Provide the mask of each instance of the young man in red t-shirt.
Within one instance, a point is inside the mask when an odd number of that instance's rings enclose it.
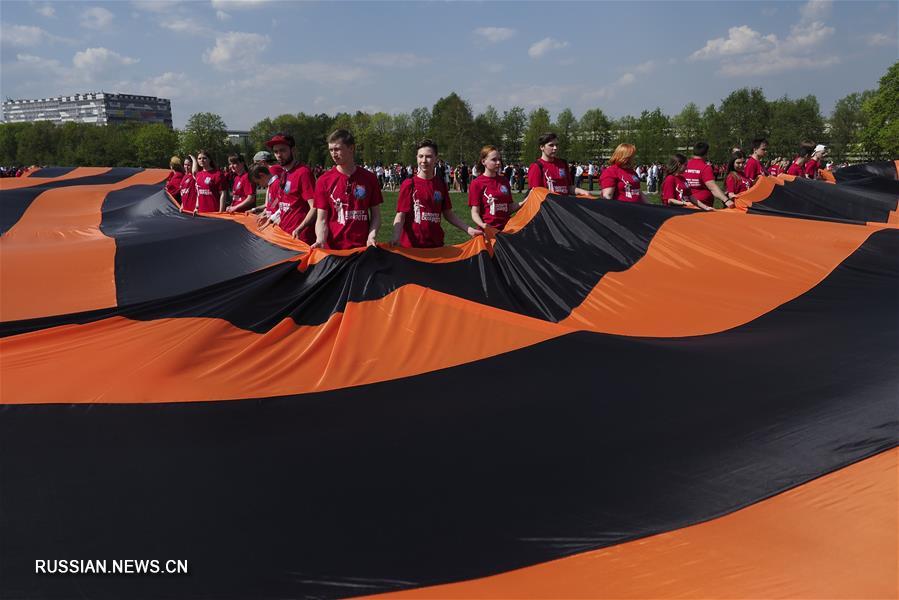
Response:
[[[429,139],[420,141],[416,150],[417,174],[403,181],[399,193],[393,234],[391,245],[425,248],[444,246],[444,233],[441,223],[441,217],[445,217],[449,222],[472,237],[483,234],[483,232],[467,225],[454,213],[448,190],[445,181],[435,176],[438,152],[436,143]]]
[[[231,189],[232,195],[232,200],[231,205],[226,208],[226,213],[232,213],[245,212],[255,207],[256,199],[256,188],[254,183],[250,179],[243,156],[239,154],[232,154],[228,156],[229,168],[234,177]]]
[[[376,175],[368,170],[357,167],[354,162],[355,142],[353,135],[348,130],[340,129],[329,135],[328,149],[335,166],[323,174],[315,183],[314,205],[316,212],[316,239],[312,247],[328,247],[332,249],[347,249],[365,246],[374,246],[380,223],[380,211],[378,207],[383,201]]]
[[[734,204],[717,185],[712,167],[707,162],[706,158],[709,148],[708,143],[701,141],[694,145],[693,157],[687,163],[683,175],[686,182],[690,189],[690,194],[692,199],[709,207],[713,206],[714,198],[719,199],[727,208],[732,208]]]
[[[815,179],[819,177],[818,172],[822,167],[826,149],[823,144],[819,144],[814,147],[810,158],[806,163],[804,169],[804,174],[806,178]]]
[[[757,138],[752,141],[753,154],[746,160],[743,174],[747,180],[749,180],[751,186],[759,177],[764,176],[765,172],[760,161],[766,156],[768,143],[765,138]]]
[[[266,146],[271,148],[280,166],[279,180],[281,189],[278,194],[278,208],[267,218],[295,238],[310,244],[315,240],[313,225],[315,221],[315,215],[312,209],[314,194],[314,182],[310,169],[295,157],[295,139],[290,134],[278,133],[266,142]],[[261,220],[261,227],[266,226],[265,222]]]

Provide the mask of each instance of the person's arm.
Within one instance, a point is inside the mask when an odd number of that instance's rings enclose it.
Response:
[[[198,170],[198,166],[196,157],[193,155],[189,155],[191,159],[192,166],[191,171],[193,176],[195,177]]]
[[[249,195],[244,198],[245,199],[235,206],[231,206],[227,207],[226,212],[231,213],[239,212],[249,207],[254,203],[255,199],[255,194],[253,195]]]
[[[486,223],[482,220],[479,206],[471,206],[471,217],[472,221],[482,229],[486,227]]]
[[[403,229],[405,220],[405,213],[401,212],[397,212],[393,223],[394,229],[392,237],[389,243],[391,246],[395,246],[399,245],[402,234]]]
[[[328,213],[326,209],[316,208],[316,225],[315,223],[316,241],[312,244],[311,248],[323,248],[325,247],[328,235]]]
[[[582,195],[597,196],[600,194],[597,192],[593,192],[578,187],[574,187],[574,192],[572,192],[576,195]]]
[[[377,234],[380,227],[381,222],[379,205],[376,205],[369,208],[370,218],[370,225],[367,242],[367,246],[375,246]]]
[[[220,190],[219,201],[219,212],[225,212],[226,192],[224,188]]]
[[[722,201],[727,208],[733,208],[734,202],[726,196],[714,180],[710,180],[703,183],[712,194],[716,198]],[[709,210],[709,207],[704,205],[702,202],[696,202],[697,206],[705,210]]]
[[[313,198],[309,198],[307,202],[309,206],[309,211],[304,219],[297,227],[292,234],[294,238],[298,239],[303,230],[315,223],[317,217],[316,210],[313,205],[314,201]]]
[[[478,235],[483,235],[483,231],[469,226],[465,223],[456,215],[451,206],[444,209],[443,214],[446,220],[471,237]]]

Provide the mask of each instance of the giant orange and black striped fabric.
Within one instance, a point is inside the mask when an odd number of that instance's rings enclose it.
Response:
[[[896,455],[899,370],[899,231],[890,220],[885,194],[894,178],[875,175],[827,183],[769,180],[740,198],[746,210],[711,213],[556,196],[537,190],[504,233],[439,250],[364,249],[348,252],[313,251],[280,232],[258,232],[251,217],[183,215],[161,189],[162,171],[134,172],[118,179],[78,185],[78,169],[2,191],[2,200],[29,188],[33,194],[2,237],[0,320],[0,595],[12,597],[338,598],[399,591],[412,597],[821,597],[895,597],[897,590]],[[34,574],[34,559],[188,559],[191,575],[50,577]],[[775,212],[753,208],[780,202]]]

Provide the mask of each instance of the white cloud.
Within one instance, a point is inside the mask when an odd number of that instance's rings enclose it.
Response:
[[[709,40],[704,47],[696,51],[691,55],[691,59],[696,60],[719,58],[725,56],[744,54],[764,51],[773,48],[777,43],[777,37],[772,34],[765,36],[747,26],[743,25],[738,27],[731,27],[728,31],[728,37]]]
[[[373,66],[389,68],[409,68],[430,63],[430,59],[410,53],[371,53],[366,56],[356,60],[358,63]]]
[[[88,48],[82,51],[76,52],[72,60],[74,66],[78,69],[87,71],[98,72],[115,67],[126,66],[138,63],[138,59],[127,57],[103,47],[97,47],[95,48]]]
[[[191,80],[185,73],[165,72],[163,74],[141,81],[136,84],[125,86],[127,87],[122,89],[136,89],[138,94],[148,95],[172,99],[183,97],[185,92],[191,88]]]
[[[55,8],[50,5],[40,5],[36,10],[39,14],[45,17],[50,18],[55,18],[56,14]]]
[[[212,30],[205,27],[195,20],[187,19],[179,20],[161,20],[159,23],[160,26],[173,32],[194,35],[213,36]]]
[[[19,25],[14,25],[3,23],[0,26],[0,39],[2,39],[3,44],[14,47],[33,47],[54,41],[63,39],[51,34],[39,27]]]
[[[131,4],[135,9],[146,12],[151,12],[161,14],[171,13],[180,3],[178,0],[132,0]]]
[[[37,56],[26,54],[17,54],[16,57],[18,62],[33,68],[46,69],[50,71],[57,71],[62,67],[59,61],[54,59],[46,59]]]
[[[213,8],[226,11],[231,10],[236,10],[249,9],[261,7],[269,3],[272,0],[212,0],[211,3]]]
[[[649,60],[634,66],[628,67],[626,71],[614,81],[599,88],[585,93],[581,96],[585,100],[590,101],[611,99],[622,89],[632,85],[637,82],[640,76],[645,76],[654,72],[658,65],[657,61]]]
[[[495,43],[507,40],[514,36],[516,30],[503,27],[481,27],[474,30],[475,34],[481,37],[488,42]]]
[[[867,45],[874,47],[896,46],[897,42],[896,36],[882,33],[871,33],[866,35],[865,36],[865,41]]]
[[[528,51],[529,56],[533,58],[539,58],[553,50],[565,48],[569,45],[567,41],[558,41],[551,37],[547,37],[531,45]]]
[[[86,28],[99,30],[104,29],[112,23],[114,16],[112,12],[102,7],[92,7],[81,12],[80,21],[82,26]]]
[[[225,21],[230,20],[231,16],[231,15],[226,12],[221,10],[217,10],[216,12],[216,16],[219,21]]]
[[[807,22],[811,22],[821,20],[830,16],[833,0],[810,0],[800,7],[800,13],[802,21]]]
[[[268,36],[254,33],[232,32],[217,35],[214,47],[206,50],[203,55],[203,61],[220,70],[227,70],[235,66],[249,67],[258,56],[258,55],[268,47],[270,40]]]
[[[691,55],[691,60],[703,60],[718,59],[720,63],[719,74],[736,77],[771,75],[790,71],[826,68],[840,63],[839,56],[825,54],[822,50],[824,43],[835,34],[835,29],[825,24],[823,20],[830,12],[832,3],[828,0],[811,0],[800,6],[800,20],[791,26],[790,32],[784,39],[780,39],[774,34],[763,35],[745,25],[730,28],[728,37],[709,40],[705,46]]]

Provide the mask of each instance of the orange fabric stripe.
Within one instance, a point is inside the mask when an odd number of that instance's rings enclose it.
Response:
[[[39,195],[20,219],[0,240],[0,279],[4,283],[0,298],[0,320],[10,321],[92,310],[116,305],[114,271],[115,241],[103,235],[100,230],[102,204],[108,192],[139,184],[154,184],[163,181],[167,173],[163,170],[148,170],[136,174],[116,184],[88,186],[74,186],[48,190]],[[66,252],[59,252],[67,237],[78,241]]]
[[[99,175],[109,171],[110,167],[79,167],[67,174],[58,177],[50,178],[32,178],[28,177],[14,178],[0,178],[0,191],[40,186],[47,183],[68,180],[88,176]]]
[[[666,221],[653,238],[645,256],[628,270],[606,274],[583,301],[562,323],[569,327],[632,336],[673,337],[707,334],[726,330],[750,321],[810,290],[859,247],[871,234],[886,226],[864,226],[746,214],[736,211],[716,211],[671,218]]]
[[[0,402],[8,404],[113,402],[122,403],[199,401],[263,397],[335,389],[399,378],[466,363],[536,343],[567,332],[557,325],[465,301],[418,286],[408,285],[377,301],[348,304],[344,313],[337,313],[321,326],[298,326],[288,318],[263,335],[239,329],[222,320],[197,318],[165,319],[142,322],[117,317],[85,325],[71,325],[0,339]],[[422,352],[422,348],[447,348],[453,352]],[[54,377],[46,377],[47,364],[53,364]],[[116,369],[109,369],[109,356],[115,356]]]
[[[897,580],[897,514],[899,451],[893,449],[723,517],[686,528],[481,579],[380,595],[376,598],[459,599],[465,598],[496,599],[713,598],[720,599],[799,598],[807,599],[892,599],[899,595]]]

